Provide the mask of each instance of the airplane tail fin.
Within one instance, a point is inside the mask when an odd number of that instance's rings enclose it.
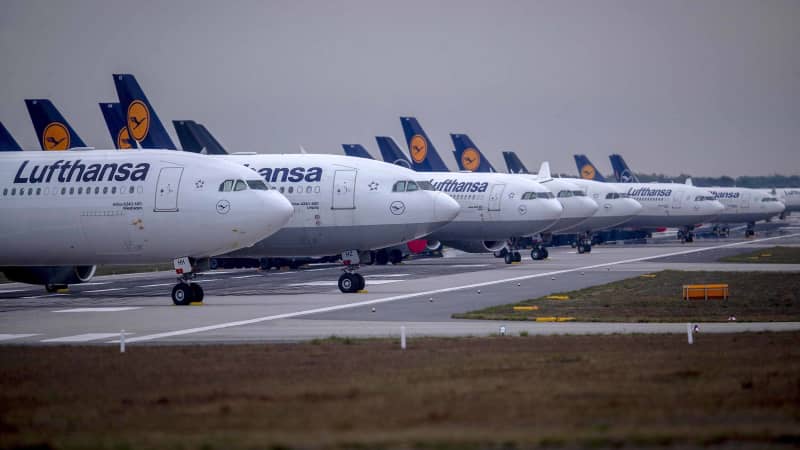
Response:
[[[374,159],[368,152],[363,145],[359,144],[342,144],[344,151],[347,156],[358,157],[368,159]]]
[[[603,182],[607,181],[601,173],[594,165],[585,154],[575,154],[574,157],[580,178]]]
[[[21,151],[22,149],[1,121],[0,124],[0,151]]]
[[[474,172],[495,172],[495,169],[478,148],[466,134],[450,134],[455,148],[454,153],[459,169]]]
[[[127,126],[130,136],[140,144],[142,148],[177,149],[134,76],[130,74],[113,74],[114,82],[125,117]]]
[[[173,120],[172,122],[178,136],[179,141],[183,150],[188,152],[199,153],[203,150],[204,147],[195,136],[194,132],[190,128],[190,124],[197,124],[193,121],[187,120]]]
[[[540,168],[538,174],[537,174],[539,178],[544,179],[552,179],[549,163],[548,161],[543,161],[540,166]]]
[[[77,134],[49,99],[26,99],[25,103],[37,134],[41,146],[43,150],[65,150],[77,147],[86,147],[85,143]]]
[[[689,186],[693,186],[693,181],[691,177],[687,177],[685,181],[685,184]]]
[[[435,148],[415,117],[401,117],[401,122],[411,158],[412,168],[417,171],[431,172],[432,171],[440,171],[445,172],[450,171],[442,160]]]
[[[504,151],[502,153],[508,169],[509,173],[513,173],[520,174],[518,173],[526,174],[530,173],[518,156],[515,152],[511,151]]]
[[[229,153],[227,151],[223,146],[210,132],[205,125],[196,123],[190,126],[190,128],[195,134],[195,135],[205,147],[207,155],[208,154],[224,155]]]
[[[377,136],[376,139],[382,157],[385,162],[408,168],[412,167],[411,161],[407,157],[400,148],[393,137],[383,136]]]
[[[128,149],[135,148],[135,142],[130,138],[121,107],[119,103],[99,103],[100,108],[113,142],[116,149]]]
[[[614,173],[614,175],[617,181],[623,183],[628,183],[639,182],[638,178],[628,166],[620,154],[611,154],[609,157]]]

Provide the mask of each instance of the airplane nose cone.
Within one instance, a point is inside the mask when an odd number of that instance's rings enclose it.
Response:
[[[624,214],[633,216],[638,214],[642,211],[643,207],[639,202],[633,199],[627,198],[623,200],[623,208]]]
[[[786,205],[782,202],[774,202],[773,205],[774,210],[772,211],[776,214],[783,213],[786,209]]]
[[[595,201],[590,198],[586,197],[579,197],[580,200],[579,205],[579,209],[580,216],[585,217],[590,217],[599,209],[599,205]]]
[[[457,217],[460,212],[460,204],[450,196],[446,194],[435,192],[436,197],[434,202],[435,218],[437,222],[451,222]]]
[[[563,206],[555,199],[551,199],[546,201],[542,211],[545,218],[551,220],[556,220],[560,218],[564,210]]]
[[[274,191],[268,191],[263,201],[267,213],[268,221],[273,233],[287,224],[295,212],[293,206],[291,203],[286,197],[279,193]]]

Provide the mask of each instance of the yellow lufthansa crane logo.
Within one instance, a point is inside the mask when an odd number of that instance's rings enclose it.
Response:
[[[117,137],[117,149],[129,149],[133,148],[130,141],[130,136],[127,127],[124,127],[119,130]]]
[[[410,141],[410,153],[412,158],[414,162],[418,163],[422,163],[426,158],[427,154],[427,140],[423,136],[418,134],[413,136]]]
[[[47,125],[43,131],[42,140],[42,145],[44,150],[66,150],[70,148],[70,135],[65,125],[58,122],[54,122]]]
[[[127,126],[131,136],[138,141],[142,141],[147,137],[149,130],[150,116],[148,108],[142,101],[134,100],[128,108],[127,115]]]
[[[473,171],[477,170],[480,165],[480,155],[475,148],[466,148],[462,154],[461,159],[462,166],[469,171]]]
[[[585,164],[581,169],[581,177],[584,179],[594,179],[595,177],[595,171],[594,167],[588,164]]]

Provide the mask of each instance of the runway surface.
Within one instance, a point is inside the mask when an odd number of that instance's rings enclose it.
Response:
[[[533,261],[526,256],[521,264],[507,265],[490,255],[453,254],[445,258],[410,261],[396,266],[364,266],[360,272],[367,278],[367,294],[341,294],[335,285],[341,269],[335,264],[317,265],[291,271],[223,270],[206,273],[200,280],[206,292],[203,306],[175,307],[168,296],[176,280],[171,272],[96,277],[91,283],[71,286],[68,294],[46,294],[42,287],[16,283],[0,284],[0,344],[115,344],[124,329],[127,344],[204,343],[224,343],[270,341],[294,341],[333,336],[367,337],[398,336],[403,325],[409,337],[483,335],[498,333],[501,325],[510,333],[525,331],[531,334],[602,333],[686,333],[686,324],[550,323],[451,320],[451,314],[609,282],[663,269],[748,271],[759,270],[800,272],[800,265],[724,264],[713,262],[721,256],[776,245],[800,245],[800,234],[794,233],[749,240],[737,239],[703,240],[691,244],[663,243],[652,245],[596,245],[590,254],[579,255],[571,248],[553,248],[547,261]],[[702,332],[798,330],[800,323],[741,323],[701,324]]]

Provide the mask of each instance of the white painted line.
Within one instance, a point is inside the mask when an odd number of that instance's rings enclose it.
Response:
[[[243,279],[255,277],[260,277],[264,275],[258,274],[253,274],[253,275],[235,276],[230,278],[235,279]]]
[[[111,282],[109,281],[107,282],[96,282],[80,283],[81,286],[88,286],[101,285],[110,284]]]
[[[197,333],[258,323],[354,308],[417,297],[480,287],[497,284],[543,277],[579,271],[584,271],[602,267],[606,267],[664,257],[691,254],[715,249],[739,246],[759,242],[763,242],[791,237],[800,236],[800,234],[790,234],[783,236],[725,244],[717,246],[691,249],[659,255],[652,255],[644,257],[629,259],[574,268],[520,276],[460,286],[406,294],[338,305],[256,318],[205,326],[146,335],[125,340],[128,342],[139,342]],[[118,343],[118,341],[109,341],[109,343]]]
[[[338,281],[332,280],[325,280],[321,281],[315,281],[299,283],[293,283],[287,285],[292,287],[299,286],[338,286]],[[367,285],[367,287],[370,285],[376,285],[392,283],[406,281],[404,280],[398,280],[393,279],[389,280],[370,280]]]
[[[12,293],[16,292],[20,292],[27,291],[27,289],[15,289],[11,290],[0,290],[0,294]]]
[[[489,265],[487,264],[457,264],[453,265],[449,265],[445,267],[456,268],[464,268],[481,267],[485,267]]]
[[[98,293],[116,291],[123,290],[127,288],[108,288],[106,289],[105,289],[81,291],[81,293]]]
[[[19,339],[33,336],[37,336],[39,334],[0,334],[0,341],[6,341],[15,339]]]
[[[223,281],[223,279],[195,279],[197,280],[192,280],[193,283],[207,283],[212,282]]]
[[[41,340],[40,342],[46,342],[50,343],[55,342],[69,343],[74,342],[85,342],[95,340],[106,339],[121,335],[117,332],[115,333],[88,333],[77,335]],[[126,336],[133,333],[125,333]]]
[[[204,274],[211,275],[218,275],[234,273],[235,272],[225,271],[218,271],[214,270],[212,271],[204,272]]]
[[[132,310],[141,309],[141,307],[89,307],[85,308],[76,308],[51,311],[57,313],[73,313],[96,312],[115,312]]]
[[[380,277],[405,277],[410,275],[408,274],[370,274],[372,275],[368,275],[364,276],[367,278]]]
[[[69,294],[57,293],[52,293],[54,294],[49,294],[34,296],[30,296],[20,297],[24,299],[29,299],[46,298],[60,296],[69,296]]]
[[[163,283],[159,284],[154,284],[139,286],[136,287],[138,288],[145,288],[156,287],[171,286],[175,284],[176,283]]]

